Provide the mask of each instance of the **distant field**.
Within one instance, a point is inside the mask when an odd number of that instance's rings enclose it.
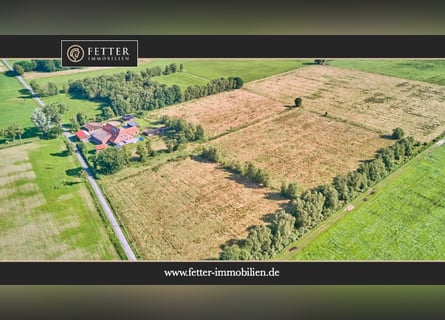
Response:
[[[373,158],[377,149],[393,144],[393,141],[380,138],[378,133],[346,123],[319,116],[303,110],[292,110],[249,127],[221,137],[209,143],[217,146],[220,150],[231,158],[244,162],[251,161],[269,172],[276,188],[280,186],[282,181],[293,182],[297,181],[303,188],[313,187],[329,182],[337,175],[356,169],[362,160]]]
[[[149,169],[129,168],[109,177],[104,177],[102,181],[108,197],[137,244],[138,250],[146,260],[191,260],[217,258],[220,251],[220,245],[231,239],[245,237],[249,226],[262,223],[262,217],[277,210],[283,201],[277,201],[276,195],[269,195],[270,189],[258,188],[242,178],[220,169],[216,164],[187,159],[180,161],[167,163],[155,171]]]
[[[402,127],[407,135],[411,135],[421,141],[428,141],[437,136],[445,130],[445,93],[441,86],[396,78],[327,66],[312,66],[282,75],[273,76],[264,80],[252,82],[246,85],[246,89],[259,94],[282,101],[287,104],[292,104],[297,96],[301,96],[303,100],[303,107],[321,114],[325,114],[347,120],[379,131],[383,134],[388,134],[396,127]]]
[[[77,167],[73,157],[62,156],[63,149],[61,140],[49,140],[23,145],[0,150],[0,260],[86,260],[119,259],[106,231],[93,201],[85,185],[76,176],[71,176]]]
[[[277,257],[277,259],[308,260],[445,260],[445,239],[442,234],[445,227],[445,200],[443,191],[445,190],[445,144],[427,151],[376,186],[374,195],[365,195],[354,202],[356,208],[319,235],[311,242],[306,241],[305,237],[290,246],[296,246],[301,248],[291,254],[287,250]],[[306,236],[311,237],[311,233]]]
[[[445,85],[445,60],[335,60],[327,62],[330,64],[329,65],[369,72],[413,80],[418,80],[440,85]]]
[[[102,75],[109,75],[122,72],[129,70],[138,71],[155,66],[159,66],[163,69],[167,64],[175,63],[179,66],[182,62],[184,66],[184,73],[180,72],[166,76],[154,77],[153,79],[159,82],[169,84],[175,84],[175,78],[178,78],[178,83],[183,89],[190,85],[207,83],[209,81],[216,78],[234,76],[239,76],[246,82],[299,68],[305,65],[303,61],[295,60],[236,60],[228,59],[224,60],[202,59],[158,59],[146,61],[137,67],[129,68],[115,68],[99,69],[95,68],[90,72],[85,71],[66,74],[62,75],[55,73],[51,76],[35,79],[39,84],[43,85],[50,81],[55,82],[60,89],[71,80],[75,80],[90,77],[96,77]]]
[[[26,93],[21,93],[22,87],[18,80],[13,77],[9,77],[4,74],[5,69],[4,64],[0,62],[0,115],[1,113],[0,128],[5,128],[14,123],[16,123],[23,128],[34,126],[33,125],[30,118],[34,110],[37,106],[33,100],[26,98],[25,99]]]
[[[43,78],[39,72],[37,79],[35,73],[31,73],[24,77],[29,80],[34,79],[42,86],[46,86],[49,81],[54,82],[58,86],[59,90],[71,80],[82,79],[88,77],[96,77],[102,75],[109,75],[126,71],[127,69],[132,70],[142,70],[150,67],[159,66],[162,68],[171,63],[177,63],[178,67],[182,62],[185,71],[165,76],[154,77],[153,79],[161,83],[169,85],[179,85],[183,91],[190,85],[205,85],[211,80],[216,78],[234,76],[240,76],[245,82],[296,69],[304,66],[303,61],[293,60],[233,60],[229,59],[225,60],[187,60],[182,59],[169,60],[159,59],[154,60],[145,61],[136,68],[110,68],[102,69],[94,68],[90,71],[83,69],[44,74]],[[55,101],[64,103],[70,106],[70,109],[64,118],[65,123],[78,112],[84,112],[93,117],[100,113],[100,104],[85,100],[71,99],[68,95],[60,94],[56,96],[43,98],[44,103],[50,103]]]
[[[209,137],[228,132],[231,130],[238,128],[287,110],[284,104],[263,96],[240,89],[222,93],[187,102],[177,105],[171,106],[151,112],[149,116],[156,117],[163,115],[184,118],[195,124],[201,124]]]

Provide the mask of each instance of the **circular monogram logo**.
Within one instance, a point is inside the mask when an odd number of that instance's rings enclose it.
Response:
[[[67,57],[71,62],[76,63],[80,61],[84,58],[84,51],[82,47],[78,45],[71,45],[67,50]]]

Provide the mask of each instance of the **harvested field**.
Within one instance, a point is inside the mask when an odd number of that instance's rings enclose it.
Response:
[[[396,127],[402,127],[407,135],[411,135],[421,141],[428,141],[437,136],[445,130],[445,93],[442,86],[370,73],[327,66],[311,66],[288,73],[249,83],[245,87],[253,92],[282,101],[286,104],[293,104],[295,97],[301,96],[303,100],[303,108],[323,114],[326,112],[331,116],[337,117],[379,130],[384,134],[388,134]]]
[[[283,114],[214,140],[212,144],[217,146],[229,158],[244,162],[251,161],[259,167],[265,169],[271,176],[274,187],[278,188],[283,180],[289,182],[297,181],[304,188],[314,187],[331,181],[334,176],[356,169],[362,160],[373,158],[377,149],[390,145],[393,141],[381,138],[377,133],[357,126],[324,117],[302,110],[293,110]]]
[[[247,233],[246,228],[252,225],[260,224],[264,215],[275,212],[284,201],[275,195],[270,196],[268,188],[259,188],[240,177],[219,168],[216,164],[187,159],[185,160],[166,163],[156,171],[132,168],[126,169],[113,176],[103,178],[104,187],[110,200],[135,241],[139,251],[146,260],[191,260],[217,258],[220,251],[220,245],[231,239],[245,237]]]
[[[165,115],[184,118],[193,123],[202,125],[207,135],[212,137],[249,124],[280,112],[286,110],[284,104],[263,96],[253,93],[241,89],[210,96],[178,105],[165,108],[155,112],[153,114],[158,116]]]

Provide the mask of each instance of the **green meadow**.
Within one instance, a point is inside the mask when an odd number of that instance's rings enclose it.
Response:
[[[32,127],[33,125],[31,119],[30,119],[33,112],[37,105],[33,100],[29,98],[27,92],[23,91],[23,87],[16,78],[8,76],[4,72],[6,69],[0,61],[0,111],[1,115],[0,128],[6,128],[12,124],[15,123],[23,128]]]
[[[353,202],[354,209],[348,213],[340,212],[329,219],[322,225],[291,245],[275,258],[287,260],[445,260],[445,239],[442,234],[445,227],[445,145],[439,146],[435,145],[422,153],[416,158],[374,187],[374,194],[366,193]],[[288,250],[293,247],[298,247],[293,253]]]
[[[445,85],[445,60],[333,60],[328,62],[328,64],[334,66],[351,69],[391,76],[413,80],[423,81],[434,84]]]
[[[111,260],[120,259],[110,239],[110,231],[104,225],[95,202],[91,196],[84,181],[78,175],[80,168],[74,157],[65,153],[63,144],[60,139],[36,142],[0,150],[0,235],[0,260],[40,260],[44,259],[53,260]]]

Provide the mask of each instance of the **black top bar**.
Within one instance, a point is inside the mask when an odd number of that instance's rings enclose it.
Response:
[[[239,36],[235,35],[225,36],[191,35],[179,36],[162,35],[158,36],[140,36],[80,35],[76,36],[68,35],[26,36],[0,35],[0,58],[60,58],[60,46],[61,40],[139,40],[139,56],[143,58],[273,58],[414,58],[445,58],[445,52],[443,48],[445,44],[445,36],[439,35],[424,36],[384,35],[366,36],[348,35],[329,35],[325,36],[313,35],[279,36]]]

